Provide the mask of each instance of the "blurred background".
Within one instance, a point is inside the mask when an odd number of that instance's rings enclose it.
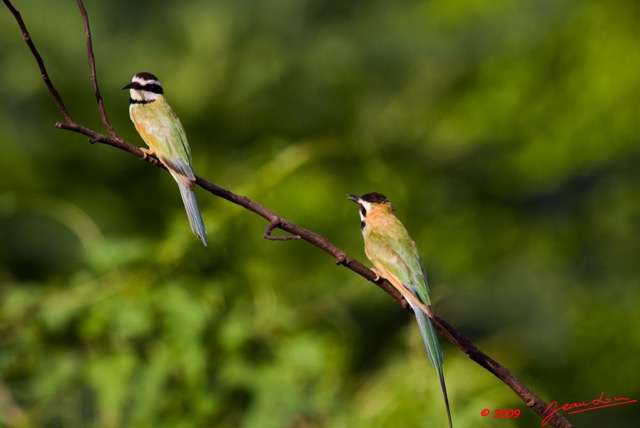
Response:
[[[172,2],[88,1],[101,93],[114,128],[130,143],[143,145],[128,117],[128,93],[119,89],[138,71],[151,71],[162,80],[167,98],[187,129],[197,173],[220,186],[256,200],[282,216],[324,236],[365,263],[357,209],[345,193],[386,193],[420,248],[429,274],[435,311],[548,402],[588,402],[600,396],[640,399],[640,202],[640,138],[640,5],[634,0],[447,1],[441,0],[362,1],[236,0]],[[196,189],[210,239],[207,249],[192,235],[176,185],[169,174],[110,146],[86,144],[87,138],[52,126],[62,119],[11,14],[3,5],[0,12],[0,421],[2,427],[444,427],[447,419],[435,373],[428,360],[412,316],[377,288],[304,241],[272,242],[261,239],[267,223],[252,213]],[[75,2],[15,1],[73,118],[103,133],[89,78],[82,21]],[[443,338],[446,375],[455,427],[540,427],[540,419],[504,385]],[[640,417],[640,403],[569,415],[575,427],[632,427]],[[479,416],[484,409],[521,409],[516,421]]]

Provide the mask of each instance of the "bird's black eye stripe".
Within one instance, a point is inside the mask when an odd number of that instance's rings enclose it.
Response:
[[[163,90],[161,85],[155,83],[151,83],[140,87],[140,89],[144,90],[158,94],[163,94]]]
[[[141,84],[137,82],[133,82],[129,87],[129,88],[137,90],[142,90],[155,93],[158,94],[163,94],[163,89],[161,85],[154,83]]]
[[[364,218],[365,216],[366,218],[367,212],[364,206],[361,205],[360,208],[360,212]]]

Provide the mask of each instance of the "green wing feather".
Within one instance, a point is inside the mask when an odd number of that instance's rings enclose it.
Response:
[[[206,231],[193,189],[195,178],[193,170],[190,148],[186,137],[186,133],[178,117],[165,100],[161,98],[148,105],[140,105],[131,109],[131,117],[138,131],[149,147],[159,159],[169,170],[171,174],[178,183],[192,231],[200,238],[205,246],[207,245]]]
[[[427,278],[422,260],[415,243],[399,220],[394,218],[394,222],[379,229],[368,228],[365,232],[365,251],[372,261],[380,263],[385,269],[395,276],[408,288],[415,290],[421,301],[427,305],[431,305],[428,293]]]
[[[401,281],[403,285],[426,305],[430,307],[426,270],[415,243],[399,220],[394,215],[392,220],[383,227],[377,229],[368,227],[364,230],[365,246],[365,252],[374,264],[380,266]],[[428,356],[437,373],[445,403],[450,428],[453,426],[451,416],[443,369],[443,354],[434,327],[427,315],[410,299],[405,296],[415,315]]]
[[[419,326],[420,332],[430,360],[436,371],[439,378],[441,389],[445,403],[448,419],[449,427],[452,428],[452,422],[448,397],[444,376],[443,365],[443,356],[441,347],[439,343],[435,329],[430,319],[417,307],[415,307],[413,302],[409,301],[409,303],[412,307]]]
[[[160,153],[155,153],[159,156],[162,156],[167,167],[191,180],[195,179],[190,149],[184,128],[181,123],[179,118],[167,102],[161,102],[157,107],[156,120],[164,125],[162,128],[162,138],[158,138]]]

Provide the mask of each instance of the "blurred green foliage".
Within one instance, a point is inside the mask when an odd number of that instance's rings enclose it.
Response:
[[[102,93],[112,124],[126,140],[143,145],[128,118],[127,93],[119,90],[139,70],[158,74],[190,137],[196,172],[219,185],[255,199],[281,215],[322,235],[364,261],[357,211],[345,193],[385,192],[419,245],[429,271],[436,311],[549,402],[589,401],[601,395],[640,398],[640,262],[640,142],[637,135],[640,106],[640,6],[636,0],[444,1],[401,0],[396,2],[273,0],[87,2]],[[52,127],[61,117],[8,10],[0,11],[0,172],[0,427],[339,427],[444,426],[446,418],[436,379],[411,317],[383,293],[303,241],[267,242],[260,237],[267,223],[251,213],[197,190],[211,244],[205,249],[191,233],[175,184],[167,173],[110,147],[85,144],[86,138]],[[82,22],[74,2],[15,1],[73,117],[84,125],[102,130],[90,84]],[[540,420],[505,386],[444,340],[446,375],[456,427],[538,426]],[[640,405],[634,404],[569,416],[579,427],[634,426],[640,415]],[[515,422],[480,417],[483,408],[523,410]]]

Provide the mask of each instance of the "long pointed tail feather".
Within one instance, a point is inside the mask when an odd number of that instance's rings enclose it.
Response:
[[[205,246],[207,246],[207,235],[193,188],[186,185],[177,179],[181,195],[192,230],[195,235],[200,238]]]
[[[410,300],[407,300],[413,309],[430,361],[435,368],[438,375],[446,407],[449,425],[450,428],[453,427],[452,422],[450,408],[443,370],[443,356],[441,347],[439,343],[435,329],[429,318]]]

